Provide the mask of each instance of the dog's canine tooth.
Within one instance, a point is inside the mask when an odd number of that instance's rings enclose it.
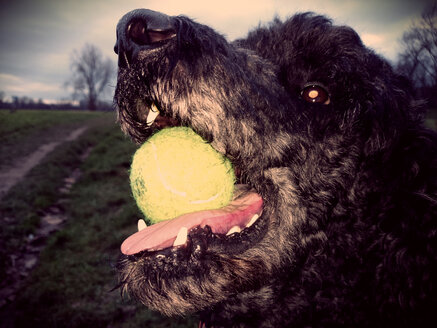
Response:
[[[149,110],[149,112],[146,121],[147,125],[151,125],[159,114],[159,111],[155,104],[152,104]]]
[[[159,109],[157,107],[154,103],[152,103],[151,108],[152,111],[156,113],[159,113]]]
[[[147,227],[147,226],[146,222],[142,219],[139,219],[138,222],[138,231],[140,231]]]
[[[227,232],[226,236],[228,236],[234,233],[238,233],[241,232],[241,228],[238,226],[234,226]]]
[[[247,225],[246,224],[246,228],[250,227],[251,226],[256,222],[259,217],[258,213],[257,215],[256,213],[251,219]]]
[[[173,248],[174,247],[186,244],[187,239],[188,229],[185,227],[181,227],[179,231],[177,236],[173,244]]]

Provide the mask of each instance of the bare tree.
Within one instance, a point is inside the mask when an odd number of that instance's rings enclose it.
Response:
[[[108,58],[104,59],[100,50],[95,46],[87,43],[80,52],[74,51],[71,58],[71,65],[72,75],[70,80],[66,82],[66,86],[70,86],[74,89],[73,97],[77,99],[79,97],[83,98],[87,102],[89,110],[95,110],[97,109],[99,97],[103,94],[109,83],[114,73],[114,66],[112,61]]]
[[[422,90],[428,90],[428,93],[435,97],[437,89],[437,3],[435,3],[423,12],[419,21],[413,23],[412,27],[404,33],[401,41],[404,49],[400,55],[397,67],[400,72],[405,75],[410,77],[416,87]]]

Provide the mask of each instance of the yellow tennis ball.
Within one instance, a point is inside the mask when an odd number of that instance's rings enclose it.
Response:
[[[130,174],[130,181],[133,194],[139,208],[153,223],[173,218],[191,212],[218,208],[228,205],[232,198],[234,189],[235,175],[231,162],[217,151],[190,128],[184,127],[165,128],[151,137],[134,153]]]

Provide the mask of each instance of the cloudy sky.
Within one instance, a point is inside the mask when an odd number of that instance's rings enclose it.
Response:
[[[399,47],[399,41],[404,31],[410,27],[413,20],[418,18],[425,7],[436,0],[243,0],[222,0],[216,1],[194,0],[9,0],[0,0],[0,91],[4,91],[7,96],[28,96],[36,99],[57,100],[68,98],[71,92],[62,86],[70,74],[70,60],[72,52],[80,49],[87,43],[93,44],[100,48],[105,57],[110,57],[116,63],[116,56],[113,52],[116,24],[124,13],[137,8],[147,8],[163,12],[170,15],[184,14],[201,23],[209,25],[232,40],[245,35],[247,31],[260,23],[266,23],[276,15],[283,19],[298,11],[313,11],[330,16],[336,24],[345,24],[351,26],[359,33],[366,44],[390,60],[395,62]],[[113,91],[115,81],[111,86]]]

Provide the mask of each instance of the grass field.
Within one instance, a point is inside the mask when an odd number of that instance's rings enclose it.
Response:
[[[102,117],[102,113],[81,111],[52,111],[22,110],[11,113],[5,110],[0,110],[0,168],[12,163],[12,161],[33,151],[40,145],[60,138],[69,132],[85,123],[89,124],[93,120],[97,120]]]
[[[64,228],[49,237],[38,264],[32,272],[14,301],[0,308],[0,327],[191,327],[196,327],[196,320],[192,318],[168,319],[149,311],[143,306],[121,297],[119,291],[111,291],[117,282],[113,267],[120,253],[119,247],[123,239],[134,231],[137,219],[141,216],[131,196],[128,181],[128,169],[135,146],[122,135],[112,113],[29,111],[18,111],[11,114],[6,111],[0,111],[0,167],[9,165],[48,140],[52,140],[81,125],[89,126],[88,130],[76,140],[60,145],[36,167],[0,201],[0,279],[6,279],[7,267],[13,265],[10,254],[26,246],[28,238],[39,226],[42,213],[61,198],[59,191],[63,180],[75,167],[80,167],[82,175],[62,203],[62,211],[69,218]],[[92,149],[88,157],[81,163],[80,156],[86,148]]]

